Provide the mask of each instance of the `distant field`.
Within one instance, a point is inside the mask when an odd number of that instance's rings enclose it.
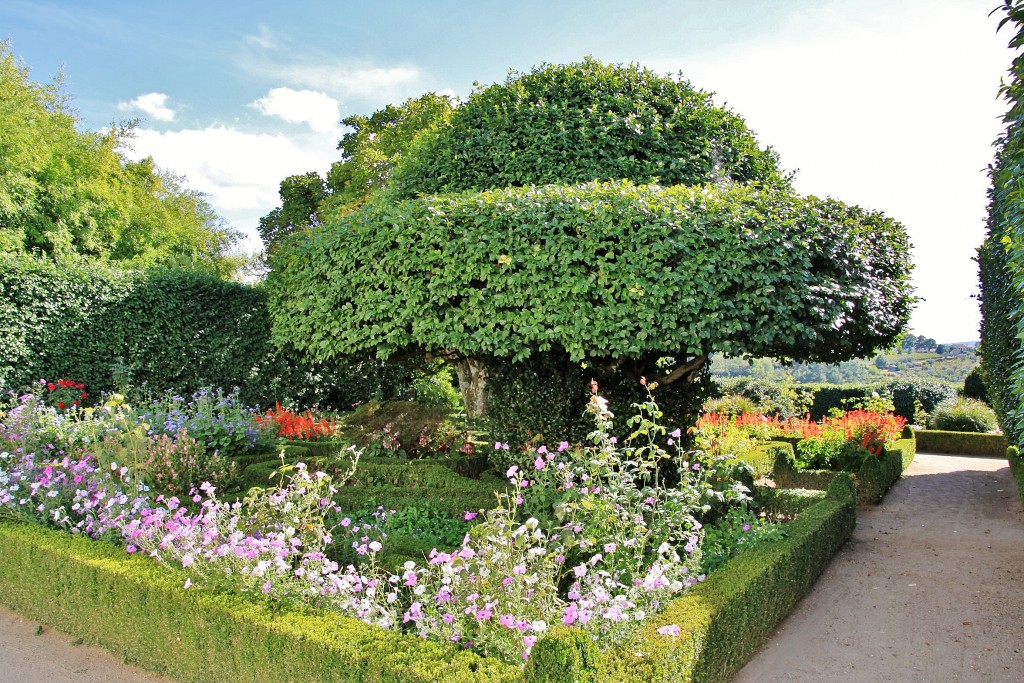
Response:
[[[868,359],[859,359],[838,364],[800,363],[787,366],[769,359],[756,359],[750,362],[744,360],[714,356],[711,368],[712,376],[720,378],[747,376],[781,380],[789,378],[793,381],[811,383],[825,382],[838,384],[880,381],[896,378],[923,378],[941,380],[956,385],[962,385],[967,374],[978,365],[978,359],[973,349],[958,346],[941,354],[933,352],[887,353]]]

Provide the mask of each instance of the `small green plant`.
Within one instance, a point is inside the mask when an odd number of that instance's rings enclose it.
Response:
[[[703,412],[721,414],[731,418],[746,413],[760,413],[757,403],[752,399],[740,394],[729,394],[718,398],[710,398],[703,404],[702,408]]]
[[[997,420],[996,415],[990,407],[984,403],[975,399],[961,397],[945,401],[937,406],[928,423],[930,428],[939,430],[983,433],[993,431],[997,428]]]

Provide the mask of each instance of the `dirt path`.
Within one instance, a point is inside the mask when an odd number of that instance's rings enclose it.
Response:
[[[39,623],[16,614],[4,607],[0,607],[0,681],[14,683],[78,683],[91,681],[107,683],[174,683],[172,680],[125,664],[104,650],[75,641],[64,634],[45,627],[40,627]]]
[[[1006,460],[919,454],[879,507],[860,507],[853,541],[838,554],[806,598],[738,675],[733,683],[819,682],[988,683],[1024,681],[1024,515]]]

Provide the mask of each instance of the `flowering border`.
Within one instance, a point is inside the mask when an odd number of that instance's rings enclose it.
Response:
[[[856,512],[853,482],[845,474],[836,478],[824,500],[809,506],[788,528],[787,538],[764,544],[736,558],[682,598],[677,599],[641,632],[629,649],[597,652],[598,645],[569,628],[555,628],[539,641],[525,670],[438,643],[389,631],[345,617],[278,610],[240,597],[182,590],[180,577],[161,565],[128,555],[113,545],[26,524],[0,523],[0,600],[14,610],[119,654],[130,662],[186,680],[224,680],[451,681],[455,683],[532,681],[619,680],[649,683],[660,680],[724,680],[742,664],[809,589],[832,556],[852,532]]]

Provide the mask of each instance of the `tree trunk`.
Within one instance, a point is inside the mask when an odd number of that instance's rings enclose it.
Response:
[[[487,367],[484,362],[476,359],[469,358],[452,361],[458,378],[459,385],[465,404],[468,418],[472,420],[483,418],[486,414],[489,395],[487,384]]]

